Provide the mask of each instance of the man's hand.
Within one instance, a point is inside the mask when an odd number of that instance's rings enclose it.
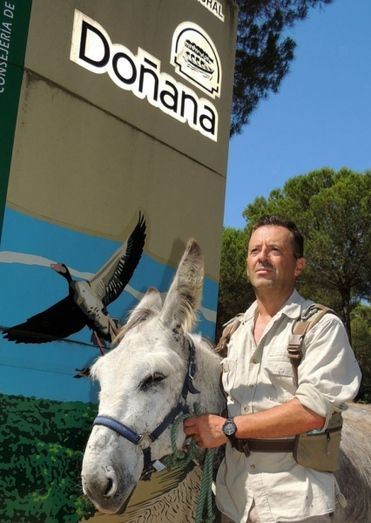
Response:
[[[183,428],[187,437],[192,437],[200,448],[213,448],[218,447],[226,443],[228,439],[223,432],[222,428],[225,422],[225,418],[217,415],[209,414],[202,415],[186,419],[183,423]]]

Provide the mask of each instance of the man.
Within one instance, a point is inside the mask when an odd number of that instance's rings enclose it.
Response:
[[[228,415],[232,419],[210,414],[186,419],[183,430],[203,448],[217,447],[227,443],[225,458],[218,472],[216,487],[216,501],[221,512],[237,523],[265,523],[290,522],[323,523],[332,521],[331,515],[335,510],[337,491],[335,478],[332,473],[319,471],[300,465],[295,461],[292,450],[293,436],[312,431],[325,431],[332,415],[346,408],[344,403],[354,398],[360,385],[360,371],[341,321],[335,314],[327,313],[305,335],[304,356],[298,370],[298,384],[296,388],[293,369],[286,350],[294,321],[314,302],[302,298],[295,289],[295,282],[305,267],[303,255],[303,238],[294,223],[275,216],[267,216],[260,219],[254,227],[248,244],[247,261],[247,273],[256,295],[256,300],[241,318],[240,324],[231,337],[228,346],[228,357],[222,361],[223,371],[222,382],[227,397]],[[254,439],[255,445],[249,455],[237,442]],[[267,439],[270,447],[273,443],[278,447],[267,452]]]

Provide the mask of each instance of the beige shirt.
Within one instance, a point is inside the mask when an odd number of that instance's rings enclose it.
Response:
[[[312,302],[303,299],[295,290],[290,298],[268,324],[258,344],[254,341],[253,330],[257,307],[255,302],[244,314],[239,328],[232,336],[228,346],[228,357],[222,361],[223,373],[223,385],[228,397],[228,410],[230,417],[262,411],[281,404],[295,397],[306,407],[326,418],[326,424],[334,411],[340,411],[346,408],[345,402],[353,399],[359,389],[361,373],[342,322],[333,314],[326,314],[306,335],[303,349],[304,357],[299,368],[299,386],[295,389],[292,367],[287,354],[287,346],[293,322]],[[219,509],[236,522],[245,523],[254,500],[259,518],[264,523],[288,522],[333,512],[335,508],[335,479],[333,474],[315,471],[297,464],[291,453],[270,453],[254,452],[248,457],[226,444],[226,456],[219,469],[216,483],[216,500]]]

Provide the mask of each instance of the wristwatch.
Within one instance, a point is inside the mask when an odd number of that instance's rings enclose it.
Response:
[[[232,417],[228,417],[225,422],[222,428],[223,432],[227,438],[228,438],[232,445],[233,446],[235,446],[237,438],[236,438],[235,434],[237,430],[237,427]]]

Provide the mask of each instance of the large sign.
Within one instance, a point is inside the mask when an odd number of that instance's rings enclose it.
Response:
[[[195,236],[204,252],[206,275],[197,329],[210,339],[214,338],[218,290],[219,258],[221,244],[233,77],[236,12],[230,0],[209,3],[196,0],[64,0],[58,3],[41,0],[0,0],[0,210],[3,217],[0,248],[0,431],[1,489],[0,522],[41,521],[78,522],[94,518],[94,509],[80,496],[79,481],[82,452],[97,405],[97,386],[85,378],[87,367],[101,354],[113,349],[115,338],[130,311],[150,286],[166,293],[187,240]],[[160,487],[152,484],[139,493],[120,522],[135,521],[149,497],[157,498]],[[184,472],[160,481],[169,491],[184,478]]]

